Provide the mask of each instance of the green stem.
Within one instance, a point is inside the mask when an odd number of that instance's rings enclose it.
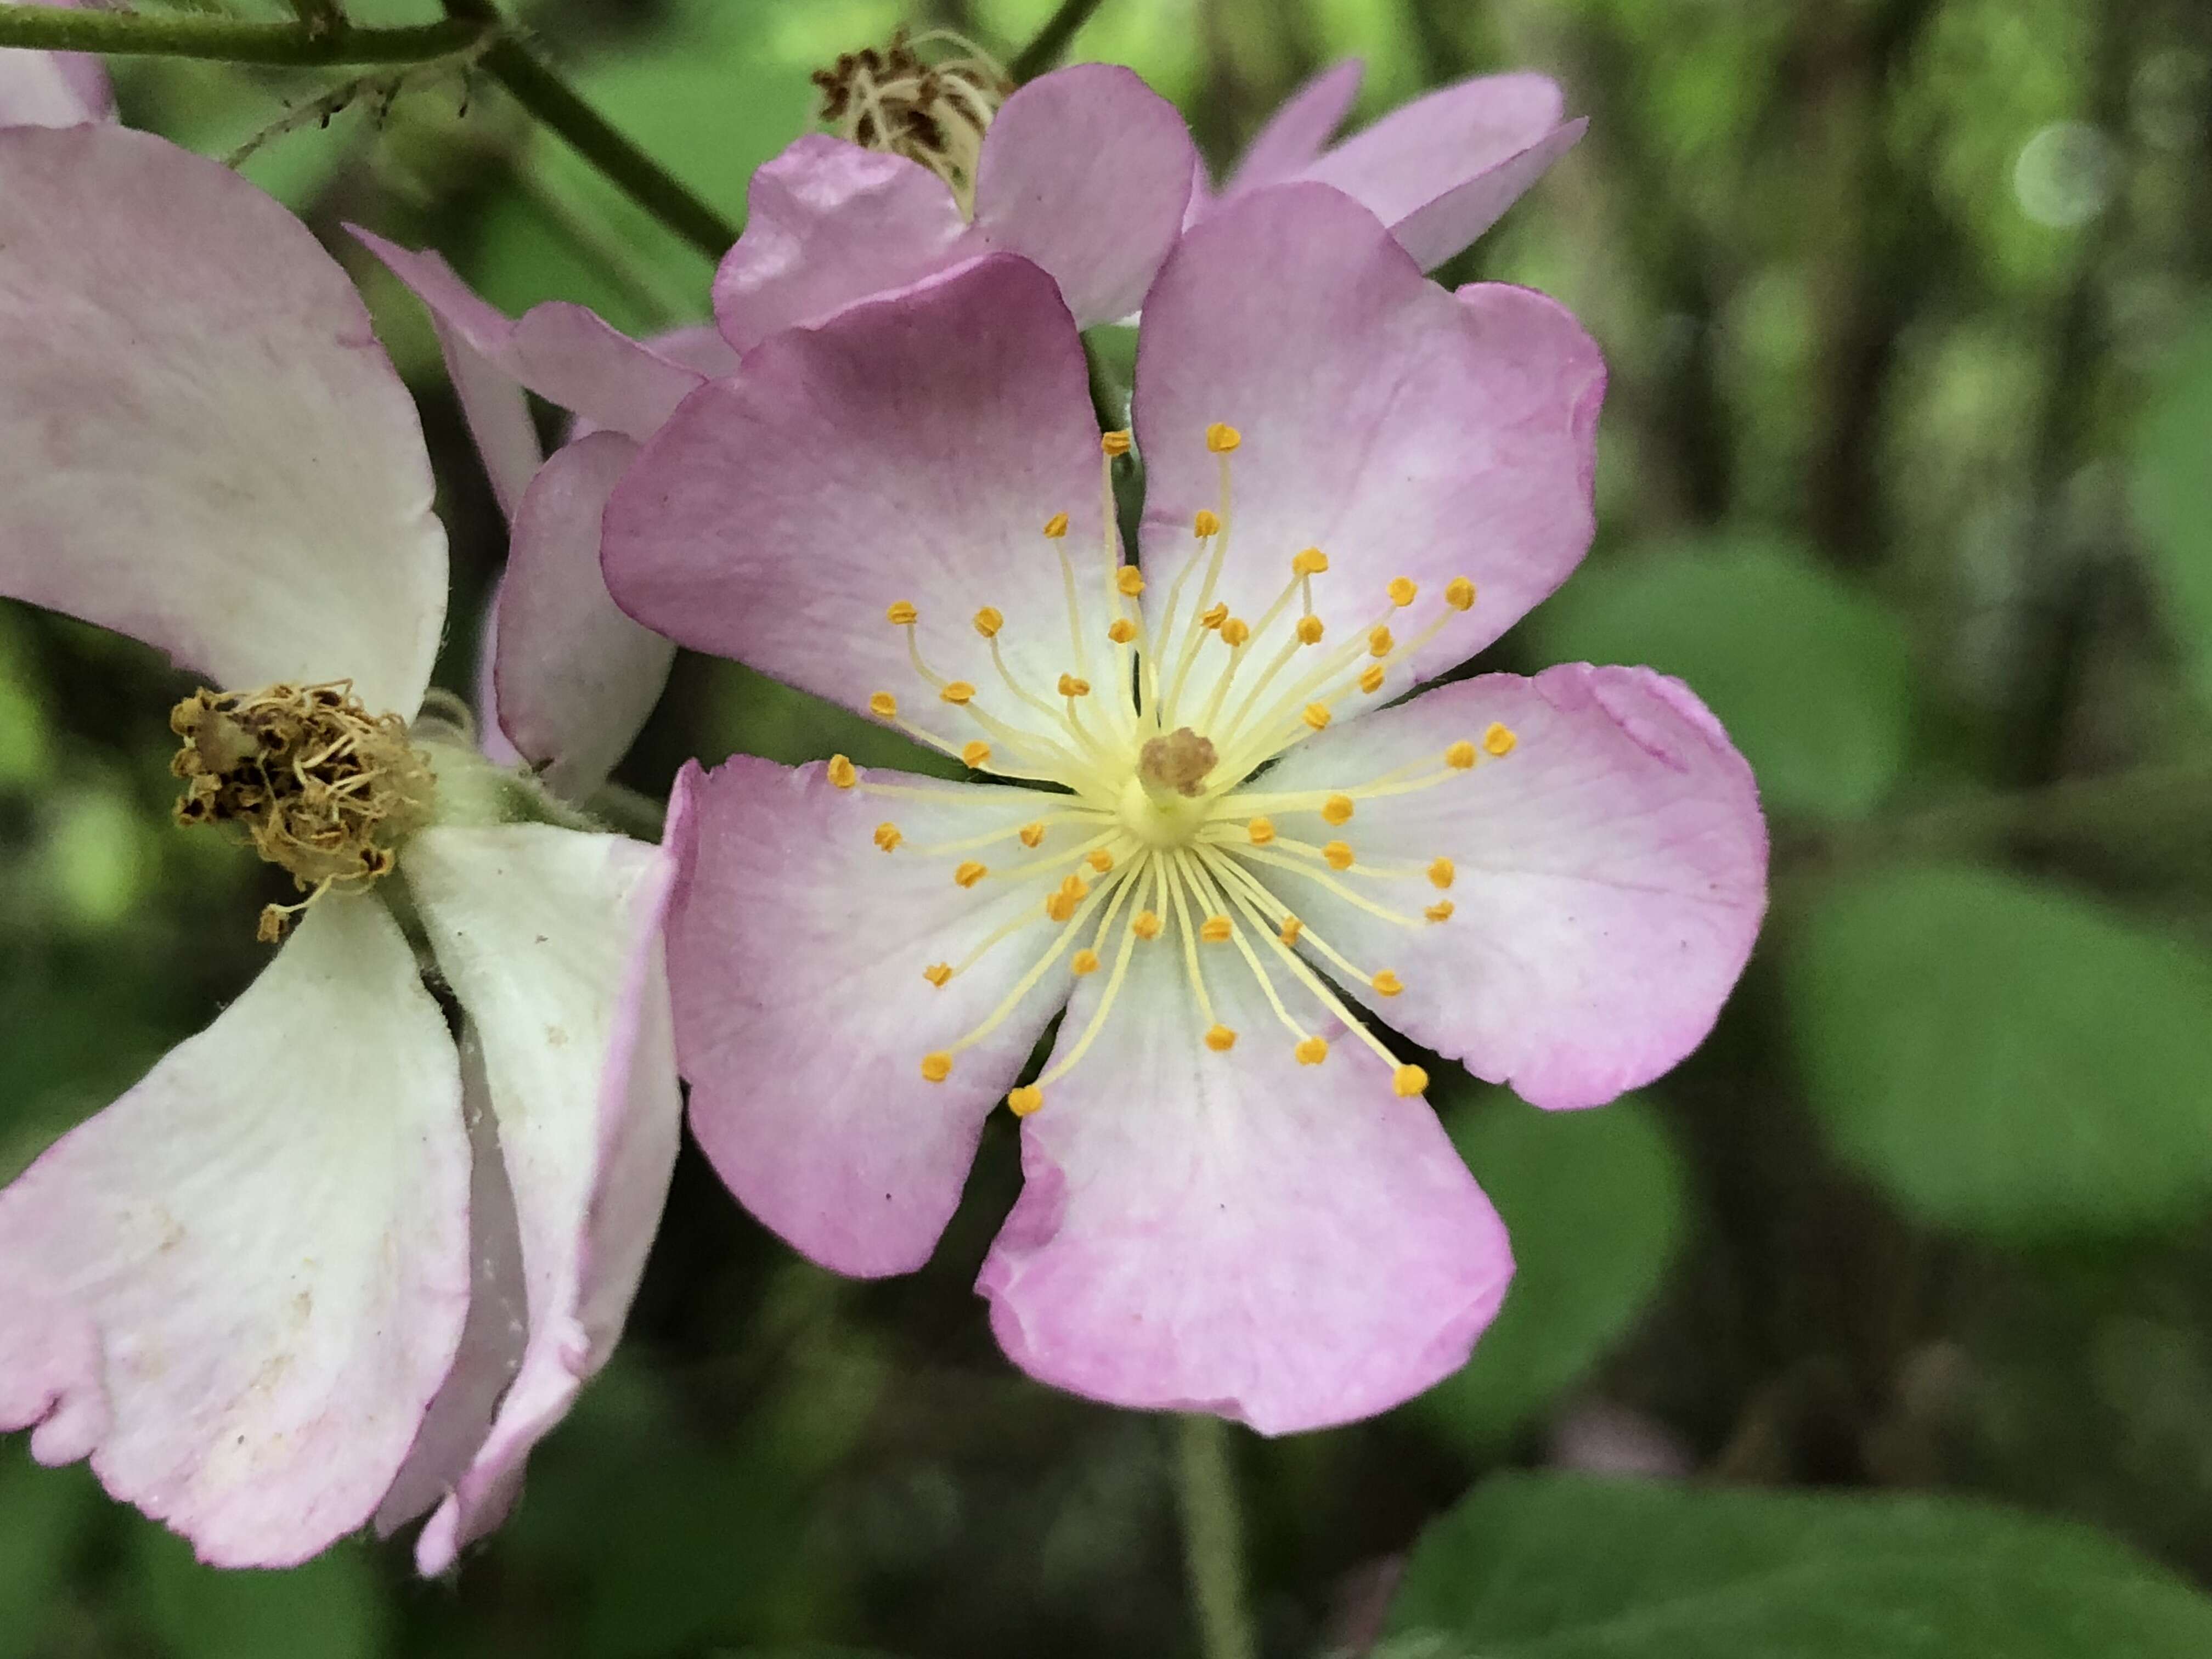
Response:
[[[1016,83],[1026,82],[1055,65],[1077,33],[1098,8],[1103,0],[1062,0],[1062,3],[1011,63],[1009,71]]]
[[[1184,1414],[1176,1419],[1178,1486],[1183,1521],[1186,1569],[1205,1659],[1257,1659],[1258,1649],[1246,1597],[1241,1520],[1229,1455],[1229,1425],[1212,1415]]]
[[[358,26],[346,21],[314,32],[296,22],[246,21],[206,16],[154,17],[128,13],[0,4],[0,47],[185,58],[262,64],[312,66],[424,62],[466,51],[479,43],[492,23],[454,15],[436,22],[395,27]]]

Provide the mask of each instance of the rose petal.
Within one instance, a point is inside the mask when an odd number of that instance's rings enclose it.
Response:
[[[1430,788],[1359,802],[1350,822],[1328,830],[1312,812],[1274,815],[1284,836],[1346,840],[1362,867],[1408,871],[1401,878],[1339,878],[1366,899],[1416,920],[1407,927],[1355,908],[1303,875],[1273,867],[1261,872],[1272,891],[1363,971],[1395,970],[1406,988],[1388,999],[1340,975],[1344,988],[1393,1026],[1543,1108],[1600,1104],[1669,1070],[1704,1039],[1747,959],[1764,911],[1767,839],[1752,774],[1711,715],[1681,684],[1644,669],[1568,665],[1536,676],[1490,675],[1437,688],[1297,748],[1260,781],[1269,790],[1346,790],[1401,766],[1419,767],[1462,739],[1477,745],[1480,764]],[[1510,753],[1493,759],[1481,747],[1493,722],[1514,733]],[[1456,866],[1449,888],[1439,890],[1421,873],[1441,854]],[[1424,908],[1443,899],[1455,908],[1446,923],[1419,921]]]
[[[969,229],[948,187],[930,171],[902,156],[872,152],[824,134],[804,135],[756,171],[749,186],[746,228],[724,258],[714,282],[714,305],[720,328],[729,343],[742,353],[786,327],[819,321],[857,301],[906,286],[961,259]]]
[[[643,441],[703,377],[621,333],[584,307],[553,301],[534,307],[520,319],[511,319],[473,294],[440,254],[410,251],[360,228],[349,226],[349,232],[381,260],[468,349],[532,392],[592,422]]]
[[[1210,422],[1236,426],[1243,444],[1231,457],[1230,545],[1213,596],[1255,624],[1284,592],[1294,554],[1317,545],[1331,562],[1311,586],[1329,651],[1385,621],[1407,642],[1437,618],[1443,632],[1392,672],[1391,691],[1454,666],[1493,640],[1573,569],[1590,540],[1595,422],[1604,373],[1595,349],[1565,309],[1526,289],[1482,284],[1451,296],[1425,280],[1370,213],[1323,186],[1290,184],[1234,202],[1186,235],[1147,300],[1136,368],[1135,419],[1146,465],[1146,555],[1153,569],[1147,607],[1194,556],[1193,514],[1221,506],[1220,464],[1204,441]],[[1290,636],[1301,607],[1293,603],[1253,639],[1244,660],[1263,665]],[[1480,601],[1464,615],[1444,611],[1444,585],[1462,574],[1476,583]],[[1422,590],[1416,610],[1396,611],[1385,590],[1400,575]],[[1200,700],[1225,653],[1212,648],[1191,698]],[[1340,716],[1373,702],[1358,699],[1338,707]]]
[[[527,1297],[529,1337],[519,1371],[474,1462],[417,1541],[417,1565],[426,1575],[445,1571],[462,1546],[496,1527],[513,1502],[528,1451],[563,1418],[581,1385],[603,1367],[617,1343],[659,1218],[678,1147],[680,1110],[659,934],[674,866],[659,849],[623,837],[518,823],[489,828],[431,828],[410,842],[403,867],[441,968],[482,1042],[487,1082],[515,1209]]]
[[[0,131],[0,591],[138,636],[228,688],[349,678],[369,707],[412,717],[425,686],[442,625],[447,576],[443,533],[431,511],[433,481],[412,403],[372,335],[367,311],[344,275],[289,211],[227,169],[143,133],[93,126]]]
[[[1197,155],[1181,114],[1130,70],[1116,65],[1085,63],[1054,71],[1027,84],[1007,100],[986,134],[976,167],[975,229],[987,246],[1030,258],[1054,276],[1079,327],[1114,321],[1134,312],[1181,230]]]
[[[616,601],[635,619],[684,645],[731,658],[864,713],[873,692],[893,693],[902,720],[951,750],[986,737],[1018,758],[969,709],[946,703],[911,664],[908,630],[885,620],[888,606],[910,601],[921,615],[913,634],[931,671],[978,690],[972,706],[1041,745],[1065,740],[1058,718],[1008,691],[972,619],[988,605],[1005,618],[998,644],[1020,685],[1048,704],[1063,671],[1104,681],[1108,580],[1101,528],[1102,465],[1080,340],[1049,277],[1028,262],[997,254],[756,347],[734,380],[710,383],[688,400],[617,487],[606,512],[603,566]],[[1058,548],[1065,549],[1080,582],[1082,659],[1075,658]],[[1042,529],[1056,513],[1069,518],[1065,539],[1051,542]]]
[[[1224,198],[1292,179],[1317,159],[1355,101],[1364,73],[1364,63],[1350,58],[1315,75],[1281,104],[1250,142],[1223,189]]]
[[[503,516],[512,524],[528,485],[544,458],[526,388],[504,368],[471,347],[460,331],[434,310],[430,317],[447,369],[471,437]]]
[[[0,126],[28,125],[58,127],[113,118],[113,94],[103,66],[98,57],[77,52],[49,52],[17,49],[0,49]],[[37,3],[74,9],[78,0],[0,0],[0,4]]]
[[[1498,1307],[1512,1268],[1504,1228],[1422,1099],[1395,1097],[1389,1072],[1345,1038],[1323,1066],[1303,1066],[1241,958],[1224,947],[1201,946],[1214,1015],[1238,1035],[1228,1054],[1208,1049],[1178,951],[1139,944],[1100,1041],[1023,1123],[1024,1189],[978,1279],[1000,1343],[1014,1363],[1039,1379],[1117,1406],[1218,1412],[1272,1435],[1352,1421],[1394,1406],[1456,1369]],[[1061,1027],[1054,1060],[1079,1038],[1098,998],[1104,972],[1083,983]]]
[[[1295,176],[1345,191],[1388,224],[1424,270],[1432,268],[1470,244],[1579,136],[1583,124],[1575,123],[1570,137],[1561,125],[1564,100],[1557,84],[1542,75],[1522,72],[1474,78],[1437,89],[1408,103],[1303,167]],[[1468,187],[1489,176],[1496,181],[1487,191],[1470,192]]]
[[[521,755],[544,766],[546,783],[565,799],[581,800],[604,783],[657,704],[672,664],[675,647],[616,608],[600,571],[601,520],[608,496],[638,452],[638,445],[620,434],[603,430],[567,446],[544,465],[532,483],[515,518],[507,567],[498,599],[495,679],[499,720]]]
[[[690,1086],[693,1133],[734,1194],[765,1224],[825,1267],[869,1277],[920,1267],[957,1205],[986,1117],[1012,1082],[1069,985],[1065,961],[1046,972],[990,1036],[957,1054],[948,1079],[925,1082],[920,1061],[981,1024],[1061,935],[1042,914],[1043,884],[1013,884],[996,877],[965,891],[951,878],[963,857],[1003,869],[1018,860],[1048,858],[1074,830],[1063,823],[1032,854],[1010,832],[1053,812],[1067,797],[872,772],[864,782],[922,791],[911,798],[834,787],[818,764],[792,770],[740,755],[709,775],[688,767],[679,785],[684,822],[670,835],[684,864],[668,933],[679,1063]],[[933,963],[959,964],[993,933],[1032,912],[1035,918],[940,988],[923,977]],[[933,857],[923,848],[1005,833],[1000,845]],[[905,840],[890,854],[878,849],[875,830],[894,822]]]
[[[0,1300],[2,1427],[23,1426],[23,1401],[48,1415],[33,1448],[56,1459],[87,1452],[106,1488],[190,1538],[210,1564],[275,1566],[302,1561],[367,1522],[398,1469],[457,1348],[468,1295],[468,1153],[455,1049],[398,925],[373,897],[329,897],[314,906],[264,973],[205,1031],[174,1049],[130,1093],[61,1139],[0,1196],[0,1260],[35,1288],[28,1315],[34,1335],[61,1315],[61,1346],[47,1351],[22,1337],[22,1304]],[[100,1364],[87,1366],[81,1339],[96,1331]]]

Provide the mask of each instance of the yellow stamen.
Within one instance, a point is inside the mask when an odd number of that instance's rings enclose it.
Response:
[[[952,1068],[952,1056],[943,1050],[927,1054],[921,1062],[921,1073],[926,1080],[933,1083],[942,1083],[949,1076]]]
[[[1230,918],[1222,915],[1215,915],[1206,918],[1199,930],[1200,938],[1206,943],[1217,944],[1228,942],[1231,935],[1232,928]]]
[[[1422,1094],[1429,1084],[1428,1075],[1423,1068],[1415,1065],[1407,1064],[1398,1066],[1393,1076],[1393,1091],[1398,1097],[1412,1097]]]
[[[1351,868],[1355,861],[1353,850],[1349,844],[1340,840],[1327,842],[1322,849],[1324,859],[1334,870],[1342,871]]]
[[[1005,619],[1003,614],[994,607],[984,606],[977,611],[971,622],[977,634],[987,639],[994,638],[1004,626]]]
[[[1483,748],[1493,757],[1504,757],[1514,749],[1517,742],[1516,735],[1510,729],[1500,724],[1493,723],[1486,730],[1483,739]]]
[[[1033,849],[1040,844],[1046,833],[1046,825],[1042,823],[1033,823],[1024,826],[1018,831],[1018,838],[1025,848]]]
[[[1324,573],[1330,568],[1328,555],[1316,547],[1308,547],[1294,556],[1291,564],[1292,572],[1298,576],[1310,576]]]
[[[1440,923],[1449,920],[1455,912],[1455,907],[1449,900],[1443,900],[1426,908],[1423,913],[1427,921],[1433,923]]]
[[[963,681],[952,681],[945,684],[939,690],[940,698],[945,702],[963,707],[970,702],[975,696],[975,688],[969,683]]]
[[[1378,624],[1370,629],[1366,639],[1370,654],[1378,659],[1388,657],[1395,647],[1394,635],[1387,625]]]
[[[1071,960],[1071,972],[1079,976],[1087,975],[1097,970],[1101,964],[1099,957],[1093,950],[1084,948],[1077,951]]]
[[[1209,509],[1200,508],[1194,515],[1194,532],[1195,538],[1201,539],[1218,534],[1221,526],[1218,516]]]
[[[1042,526],[1042,534],[1048,538],[1057,539],[1066,536],[1069,527],[1069,517],[1066,512],[1055,513]]]
[[[1394,997],[1401,994],[1404,988],[1401,980],[1393,970],[1384,969],[1373,975],[1370,984],[1376,993],[1382,997]]]
[[[1237,1035],[1237,1031],[1216,1023],[1206,1030],[1204,1039],[1207,1047],[1215,1053],[1226,1053],[1234,1048]]]
[[[1249,625],[1242,619],[1232,616],[1225,618],[1219,626],[1218,632],[1223,641],[1233,649],[1243,645],[1249,639],[1251,632]]]
[[[1293,1050],[1294,1056],[1299,1064],[1306,1066],[1317,1066],[1325,1061],[1328,1055],[1329,1045],[1327,1040],[1318,1036],[1308,1036],[1296,1044]]]
[[[1105,455],[1116,458],[1127,454],[1132,447],[1132,434],[1127,428],[1103,433],[1101,439],[1101,449]]]
[[[980,862],[970,860],[963,862],[957,866],[953,878],[956,884],[964,890],[972,890],[988,872],[988,866]]]
[[[1145,586],[1143,574],[1137,567],[1124,565],[1115,573],[1115,584],[1117,590],[1123,597],[1136,598],[1143,592]]]
[[[857,769],[848,757],[842,754],[836,754],[830,759],[826,769],[826,775],[834,787],[842,789],[852,789],[858,779]]]
[[[1449,857],[1438,857],[1428,866],[1426,873],[1431,883],[1438,889],[1447,889],[1452,885],[1455,874],[1455,866]]]
[[[1475,602],[1477,594],[1475,585],[1468,577],[1455,577],[1447,584],[1444,593],[1445,603],[1453,610],[1463,612],[1471,609]]]
[[[1163,923],[1159,915],[1150,909],[1145,909],[1137,914],[1130,924],[1131,930],[1139,939],[1148,941],[1155,939],[1162,930]]]
[[[1351,797],[1342,793],[1331,794],[1322,806],[1321,815],[1327,823],[1332,825],[1340,825],[1348,821],[1354,816],[1355,805]]]
[[[1017,1117],[1024,1117],[1036,1112],[1043,1105],[1043,1097],[1041,1090],[1032,1085],[1022,1085],[1011,1090],[1007,1097],[1007,1106]]]
[[[1445,750],[1444,758],[1446,765],[1456,770],[1470,769],[1476,763],[1476,751],[1472,743],[1462,740],[1453,744]]]
[[[1135,637],[1137,630],[1134,624],[1127,618],[1117,618],[1108,629],[1108,638],[1117,645],[1127,644]]]
[[[1276,830],[1271,820],[1263,816],[1252,818],[1246,826],[1249,839],[1255,846],[1266,846],[1275,839]]]
[[[871,713],[882,719],[888,720],[896,719],[899,707],[896,696],[888,691],[877,691],[871,696],[868,704]]]
[[[1221,629],[1229,617],[1229,608],[1225,602],[1218,602],[1201,614],[1198,619],[1200,626],[1209,631]]]
[[[1085,860],[1097,873],[1103,874],[1108,873],[1114,868],[1115,860],[1112,853],[1104,848],[1100,848],[1089,854]]]
[[[1331,722],[1331,712],[1325,703],[1313,702],[1308,704],[1303,712],[1302,718],[1305,725],[1316,732],[1325,729]]]
[[[1360,675],[1358,683],[1361,690],[1364,693],[1371,695],[1381,689],[1385,681],[1385,672],[1380,664],[1369,665]]]
[[[1294,915],[1285,915],[1282,921],[1278,936],[1285,945],[1293,945],[1297,944],[1304,928],[1303,921]]]
[[[978,769],[983,768],[989,760],[992,752],[989,744],[979,739],[970,741],[961,750],[961,760],[969,768]]]
[[[934,987],[941,988],[952,977],[953,970],[951,963],[940,963],[925,968],[923,977]]]
[[[894,823],[886,821],[878,825],[873,835],[874,845],[885,853],[890,852],[899,846],[902,840],[902,833]]]
[[[1226,423],[1216,422],[1209,425],[1206,431],[1206,446],[1210,452],[1218,455],[1234,452],[1241,445],[1241,434],[1237,428]]]
[[[1409,578],[1400,576],[1391,580],[1387,587],[1387,592],[1393,605],[1400,608],[1410,605],[1418,595],[1418,586]]]
[[[1307,615],[1300,617],[1296,626],[1296,635],[1301,644],[1310,645],[1317,644],[1323,637],[1324,627],[1321,618],[1314,615]]]
[[[1090,695],[1091,688],[1088,681],[1067,673],[1061,673],[1057,683],[1057,690],[1060,696],[1071,698]]]

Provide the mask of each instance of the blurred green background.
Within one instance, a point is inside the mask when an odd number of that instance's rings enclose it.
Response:
[[[1650,663],[1690,679],[1758,769],[1777,838],[1772,916],[1745,981],[1705,1048],[1642,1099],[1550,1118],[1431,1066],[1454,1136],[1513,1228],[1522,1277],[1468,1370],[1380,1422],[1235,1450],[1266,1651],[1433,1656],[2212,1653],[2212,7],[2168,0],[1106,0],[1073,55],[1129,62],[1182,107],[1218,166],[1305,73],[1346,52],[1369,61],[1360,119],[1460,75],[1526,65],[1559,76],[1591,133],[1449,276],[1532,283],[1574,307],[1608,356],[1597,547],[1583,573],[1483,663],[1522,671],[1567,657]],[[853,1285],[810,1269],[744,1216],[689,1152],[623,1354],[536,1461],[516,1519],[448,1584],[414,1582],[401,1544],[349,1544],[296,1573],[217,1575],[74,1469],[36,1469],[18,1437],[0,1444],[0,1658],[352,1659],[415,1655],[1175,1656],[1194,1652],[1165,1426],[1030,1386],[997,1357],[969,1282],[1018,1177],[1003,1115],[938,1260],[914,1279]],[[169,829],[167,708],[185,686],[145,649],[13,605],[0,614],[0,1178],[128,1083],[248,981],[261,867],[215,838]],[[580,298],[633,330],[702,318],[709,269],[483,84],[373,84],[329,122],[270,136],[245,164],[348,259],[425,410],[459,583],[445,681],[464,690],[502,532],[420,310],[337,235],[344,220],[441,249],[501,305]],[[807,70],[911,19],[951,26],[1011,56],[1049,0],[550,0],[520,9],[593,101],[722,211],[741,216],[749,172],[809,124]],[[904,760],[896,739],[726,665],[686,658],[623,779],[657,793],[687,755]],[[137,61],[118,69],[125,118],[225,155],[334,85],[333,78]],[[1682,1473],[1762,1487],[1952,1494],[2014,1507],[1592,1486],[1559,1468]],[[353,0],[362,21],[432,15],[428,0]]]

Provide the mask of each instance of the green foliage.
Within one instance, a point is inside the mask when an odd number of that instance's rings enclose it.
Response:
[[[1929,867],[1851,880],[1823,896],[1796,939],[1789,963],[1794,1029],[1808,1091],[1839,1149],[1911,1210],[1935,1221],[2008,1240],[2028,1242],[2170,1226],[2197,1216],[2212,1192],[2212,964],[2173,941],[2055,886],[1972,869]]]
[[[1508,1226],[1517,1267],[1501,1314],[1478,1343],[1469,1364],[1422,1396],[1415,1409],[1425,1423],[1474,1455],[1485,1455],[1586,1372],[1626,1330],[1665,1273],[1682,1231],[1684,1200],[1681,1165],[1655,1109],[1633,1097],[1592,1111],[1552,1113],[1529,1107],[1499,1090],[1448,1105],[1444,1119],[1452,1139]]]
[[[1736,536],[1666,544],[1583,570],[1531,617],[1539,645],[1547,659],[1642,663],[1686,679],[1710,705],[1753,767],[1769,810],[1834,818],[1861,817],[1880,804],[1904,762],[1910,717],[1911,688],[1907,647],[1897,621],[1877,602],[1814,562],[1803,550],[1779,538]]]
[[[21,1444],[0,1444],[0,1659],[28,1659],[38,1651],[42,1632],[64,1591],[72,1558],[87,1534],[101,1501],[96,1486],[83,1470],[59,1474],[36,1469]]]
[[[2203,696],[2212,699],[2212,314],[2206,315],[2174,358],[2168,385],[2137,433],[2136,456],[2136,508],[2169,607],[2171,625]]]
[[[1390,1617],[1399,1633],[1436,1632],[1491,1659],[2191,1659],[2212,1650],[2212,1601],[2090,1530],[1948,1499],[1775,1494],[1559,1476],[1501,1476],[1486,1483],[1427,1531],[1413,1555]]]
[[[222,1571],[200,1565],[185,1541],[151,1525],[134,1527],[133,1565],[138,1616],[171,1659],[374,1659],[388,1651],[389,1611],[368,1557],[359,1547],[342,1546],[301,1566],[282,1571]]]

